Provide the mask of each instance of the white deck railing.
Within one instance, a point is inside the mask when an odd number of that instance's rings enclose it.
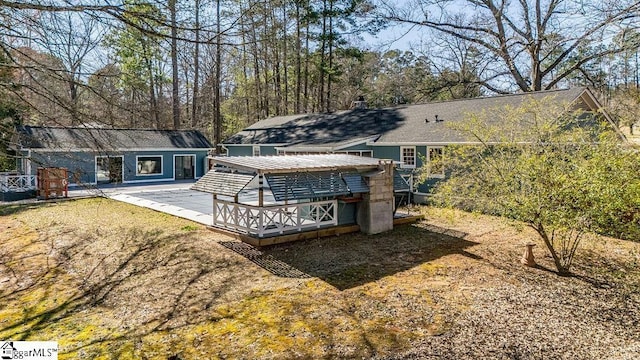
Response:
[[[36,181],[36,175],[0,175],[0,191],[5,192],[25,192],[31,190],[35,190],[37,186]]]
[[[218,226],[260,237],[282,234],[286,232],[292,232],[316,229],[328,225],[337,225],[338,221],[337,206],[337,200],[323,201],[261,207],[236,203],[215,198],[213,210],[213,226]]]

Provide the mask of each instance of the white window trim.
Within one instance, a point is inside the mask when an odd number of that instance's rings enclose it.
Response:
[[[135,169],[136,171],[136,177],[140,177],[159,176],[163,176],[164,174],[164,156],[162,155],[154,154],[152,155],[136,155]],[[160,159],[160,167],[161,171],[160,173],[146,174],[140,174],[138,168],[138,162],[140,157],[159,157]]]
[[[100,156],[94,156],[94,178],[95,184],[98,184],[97,176],[98,170],[97,158],[116,158],[118,157],[122,159],[121,164],[121,173],[123,184],[124,182],[124,155],[115,155],[113,156],[104,155]]]
[[[431,149],[440,149],[442,158],[442,165],[443,173],[439,174],[433,174],[431,173],[431,169],[429,169],[429,177],[432,178],[445,178],[444,168],[444,161],[445,157],[444,147],[440,146],[431,146],[427,147],[427,156],[428,166],[430,166],[431,160]]]
[[[252,148],[252,156],[259,156],[261,155],[261,149],[260,145],[253,145]],[[256,154],[257,152],[257,155]]]
[[[400,156],[401,168],[408,168],[412,169],[416,168],[417,158],[417,151],[416,146],[401,146],[400,149]],[[413,164],[406,164],[404,160],[405,160],[404,151],[406,149],[412,149],[413,151]]]
[[[194,170],[194,179],[197,179],[197,158],[196,154],[173,154],[173,174],[172,179],[175,180],[175,172],[176,170],[175,165],[175,161],[176,157],[181,156],[190,156],[193,158]],[[137,167],[137,160],[136,162],[136,169]]]

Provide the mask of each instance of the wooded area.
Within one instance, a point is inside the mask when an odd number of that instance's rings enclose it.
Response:
[[[111,2],[88,0],[72,3],[56,0],[0,1],[0,117],[5,128],[17,122],[34,125],[95,126],[203,130],[215,144],[246,125],[271,116],[310,112],[329,112],[348,108],[351,102],[363,95],[371,107],[583,85],[593,86],[610,99],[623,92],[631,95],[617,102],[627,113],[624,123],[635,121],[629,107],[636,106],[640,77],[638,21],[640,5],[637,1],[517,0],[417,0],[395,3],[385,0],[271,0],[267,1],[177,0],[127,0]],[[408,26],[421,35],[410,49],[377,48],[364,40],[398,26]]]

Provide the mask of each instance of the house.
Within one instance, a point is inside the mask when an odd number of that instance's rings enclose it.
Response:
[[[307,114],[275,117],[260,121],[244,129],[223,142],[229,156],[251,156],[288,154],[343,153],[383,159],[392,159],[409,179],[414,169],[424,166],[422,158],[427,162],[438,157],[444,165],[430,171],[432,177],[412,190],[417,199],[424,198],[434,183],[445,177],[446,157],[444,146],[469,143],[464,135],[451,129],[447,124],[462,121],[467,114],[504,106],[517,107],[529,98],[539,99],[551,97],[559,102],[571,104],[573,108],[590,113],[601,113],[601,106],[591,90],[587,88],[570,89],[446,101],[379,109],[368,109],[362,106],[356,106],[351,110],[327,114]]]
[[[92,185],[114,183],[130,184],[200,178],[206,171],[206,160],[208,152],[213,146],[200,132],[193,130],[155,130],[63,127],[18,126],[13,144],[13,149],[17,158],[18,176],[35,176],[38,167],[59,167],[68,169],[70,186],[90,184]]]

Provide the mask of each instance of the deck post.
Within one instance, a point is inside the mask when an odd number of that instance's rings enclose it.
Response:
[[[264,205],[264,177],[262,173],[259,173],[258,176],[258,181],[259,187],[258,191],[259,195],[258,200],[258,205],[259,207],[263,207]]]
[[[217,224],[216,223],[217,215],[217,194],[213,194],[213,225]]]

